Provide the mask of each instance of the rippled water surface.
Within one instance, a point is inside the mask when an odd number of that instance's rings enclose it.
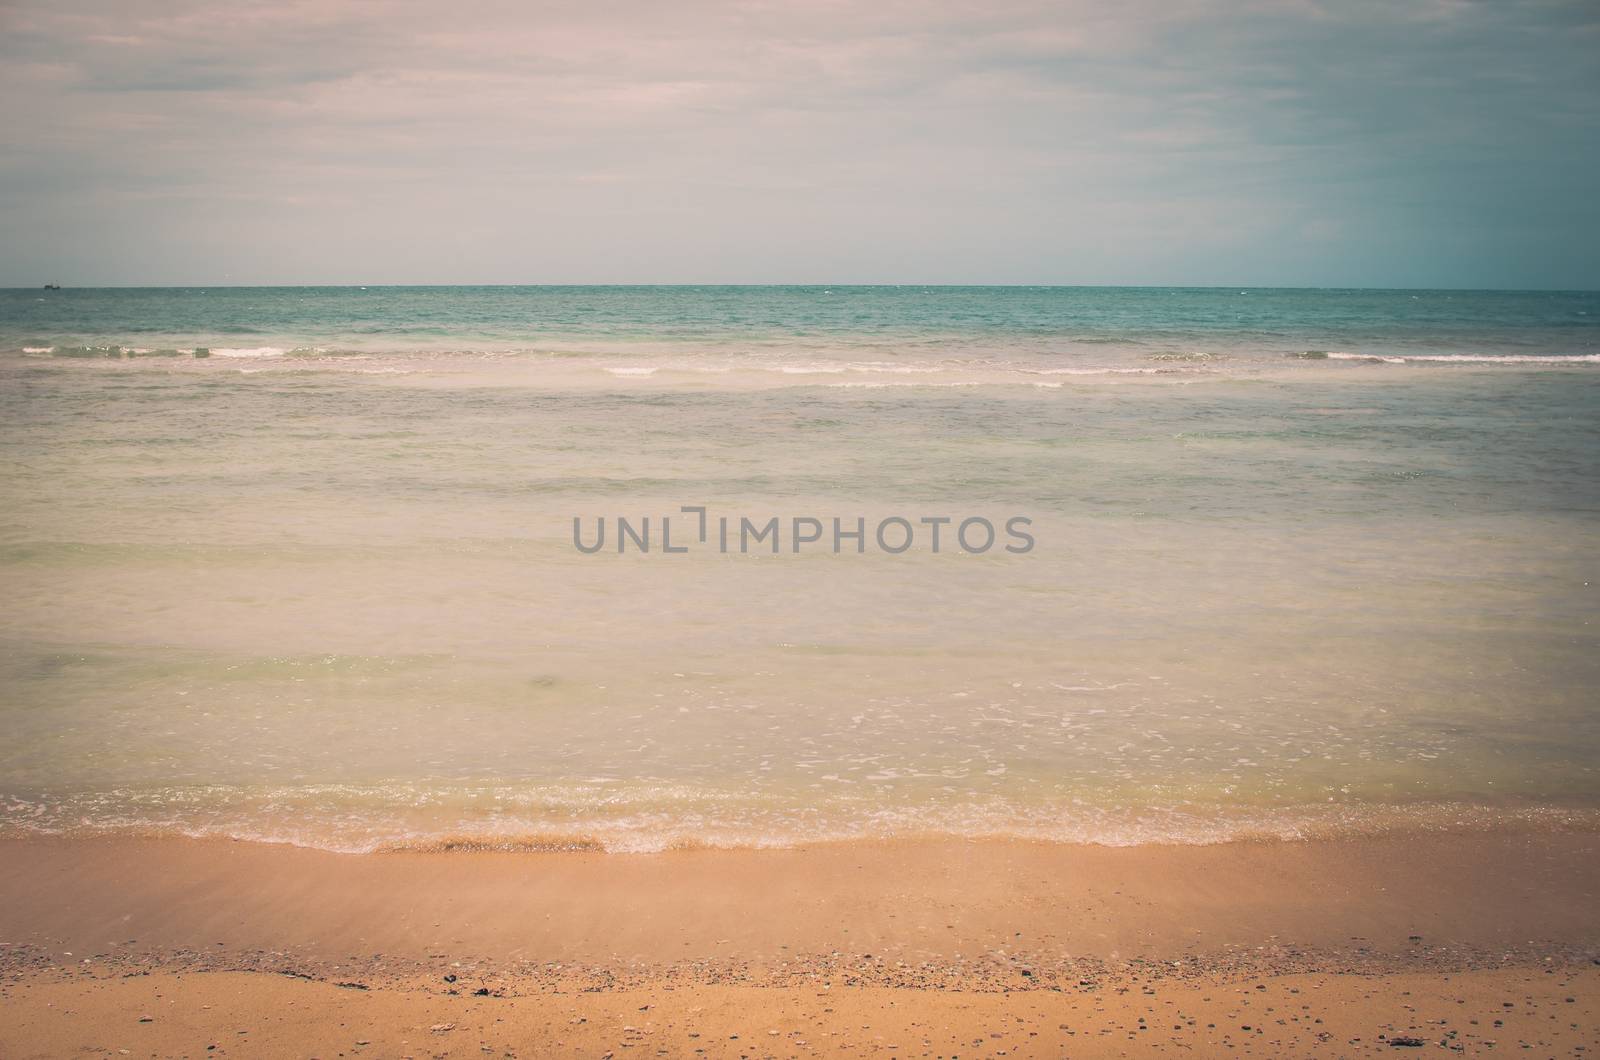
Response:
[[[0,292],[0,817],[7,829],[219,832],[353,849],[445,839],[600,844],[616,849],[932,832],[1131,842],[1589,814],[1600,802],[1600,652],[1594,625],[1600,486],[1600,297],[1595,294],[895,288],[333,289]],[[863,550],[791,542],[795,517],[868,528]],[[956,523],[981,516],[1001,530],[995,547],[978,554],[951,542]],[[780,522],[780,548],[738,548],[739,518]],[[872,528],[898,515],[916,531],[905,553],[879,548]],[[615,551],[617,517],[654,529],[650,553]],[[573,547],[574,517],[590,537],[603,516],[612,536],[593,556]],[[1025,516],[1033,550],[1006,552],[1005,521]],[[952,518],[937,554],[921,518]],[[719,515],[735,527],[728,552],[716,547]],[[705,544],[684,505],[708,508]],[[685,553],[661,552],[662,517]]]

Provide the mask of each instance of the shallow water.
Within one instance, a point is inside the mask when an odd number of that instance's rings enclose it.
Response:
[[[9,829],[214,832],[356,849],[453,837],[635,848],[931,832],[1139,842],[1559,817],[1600,807],[1600,658],[1593,621],[1600,500],[1600,295],[1586,294],[988,289],[340,289],[0,292],[0,718],[0,819]],[[738,549],[739,518],[780,520],[780,551]],[[653,524],[652,552],[616,554],[617,517]],[[978,555],[951,541],[958,522],[989,518],[998,544]],[[912,524],[912,548],[891,555],[872,530],[895,515]],[[863,552],[830,549],[833,518],[868,527]],[[1005,521],[1026,516],[1032,551],[1006,553]],[[612,534],[596,555],[573,547],[575,516],[589,541],[603,516]],[[793,552],[793,518],[818,518],[825,537]],[[951,517],[937,554],[920,518]],[[730,550],[717,548],[716,517],[733,519]],[[661,517],[687,553],[661,552]],[[699,543],[693,505],[709,508],[708,542]]]

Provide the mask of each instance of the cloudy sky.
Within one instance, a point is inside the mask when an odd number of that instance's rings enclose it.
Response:
[[[286,0],[0,0],[0,284],[500,282],[962,282],[1554,287],[1600,287],[1600,4],[1590,0],[1115,0],[632,2]]]

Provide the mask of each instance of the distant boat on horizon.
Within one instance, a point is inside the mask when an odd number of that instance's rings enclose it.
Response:
[[[62,290],[61,285],[54,283],[48,283],[44,285],[43,289],[48,290]]]

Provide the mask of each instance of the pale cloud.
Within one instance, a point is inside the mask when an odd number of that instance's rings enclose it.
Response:
[[[0,6],[0,221],[4,282],[232,282],[883,281],[1593,285],[1600,283],[1600,210],[1586,187],[1600,154],[1600,18],[1586,2],[1243,3],[1137,0],[1124,3],[382,3],[349,0],[291,3],[24,2]]]

